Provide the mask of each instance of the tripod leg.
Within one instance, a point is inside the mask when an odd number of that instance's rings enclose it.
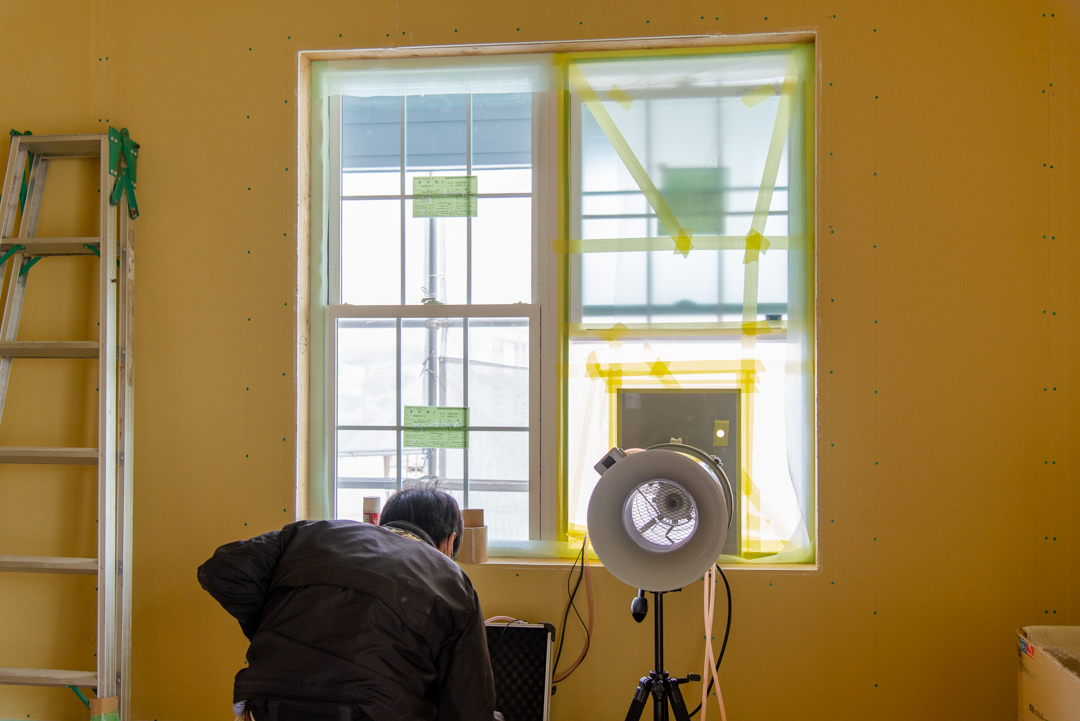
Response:
[[[669,682],[667,686],[668,694],[669,698],[676,721],[690,721],[690,717],[677,682]]]
[[[642,677],[635,692],[627,714],[624,721],[639,721],[653,685],[653,680],[649,677]]]

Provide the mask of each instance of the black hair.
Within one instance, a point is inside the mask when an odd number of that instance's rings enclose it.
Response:
[[[380,526],[395,521],[403,521],[415,524],[425,531],[438,547],[452,534],[456,533],[452,549],[452,557],[456,558],[463,537],[463,519],[457,502],[452,495],[437,488],[437,483],[419,483],[411,487],[403,489],[390,497],[383,508],[379,518]]]

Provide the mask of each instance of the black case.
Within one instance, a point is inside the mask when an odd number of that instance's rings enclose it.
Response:
[[[487,641],[494,678],[496,694],[496,710],[503,714],[506,721],[548,721],[550,707],[552,671],[551,667],[555,628],[550,624],[508,623],[500,621],[486,623]]]

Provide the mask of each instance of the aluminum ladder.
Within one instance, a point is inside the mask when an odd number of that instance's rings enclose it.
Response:
[[[114,208],[109,200],[117,178],[111,178],[110,144],[120,143],[114,130],[112,140],[108,134],[34,136],[13,134],[0,202],[0,284],[7,269],[8,280],[0,329],[0,422],[14,359],[97,358],[98,380],[97,448],[0,447],[0,464],[72,464],[97,466],[97,558],[0,556],[0,572],[97,575],[96,669],[92,671],[21,668],[0,668],[0,685],[50,686],[94,689],[98,698],[119,698],[122,720],[130,717],[130,659],[133,383],[132,352],[134,250],[134,220],[130,217],[127,194],[122,194]],[[99,265],[99,338],[95,341],[33,342],[16,339],[30,268],[41,259],[59,255],[87,255]],[[92,237],[37,238],[36,233],[49,163],[66,158],[98,158],[100,167],[98,236]],[[18,213],[22,212],[18,237],[12,234]],[[24,195],[25,203],[20,211],[20,195]]]

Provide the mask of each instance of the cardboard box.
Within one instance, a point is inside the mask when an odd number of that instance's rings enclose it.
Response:
[[[1018,631],[1019,683],[1019,721],[1080,721],[1080,626],[1028,626]]]

